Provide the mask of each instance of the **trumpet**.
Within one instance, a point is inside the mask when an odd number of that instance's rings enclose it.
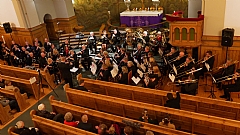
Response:
[[[196,79],[194,80],[188,80],[180,81],[180,80],[173,82],[168,82],[167,86],[168,84],[168,86],[173,85],[180,85],[193,83],[197,83],[199,81]]]

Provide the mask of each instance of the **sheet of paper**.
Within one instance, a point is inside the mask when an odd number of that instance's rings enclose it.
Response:
[[[208,71],[210,71],[210,67],[208,63],[205,62],[205,66]]]
[[[30,84],[32,84],[36,82],[36,78],[35,77],[31,77],[33,78],[30,78],[29,82],[30,80]]]
[[[143,72],[142,71],[138,69],[137,72],[139,75],[141,79],[143,76]]]
[[[114,68],[110,71],[113,78],[117,76],[118,72],[118,69],[116,68]]]
[[[143,71],[145,72],[146,70],[146,68],[144,64],[141,64],[140,66]]]
[[[137,85],[140,81],[141,80],[138,76],[137,78],[133,76],[132,78],[131,78],[133,82]]]
[[[70,72],[76,73],[74,72],[78,71],[78,68],[72,67],[74,68],[70,69]]]
[[[172,82],[176,81],[175,80],[175,76],[173,74],[169,74],[169,77]]]
[[[177,70],[174,64],[173,65],[173,69],[176,75],[177,75]]]
[[[93,61],[91,65],[92,66],[90,66],[92,74],[95,75],[96,74],[97,66]]]

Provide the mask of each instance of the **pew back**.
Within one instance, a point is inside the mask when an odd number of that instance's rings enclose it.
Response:
[[[133,86],[126,85],[115,83],[111,83],[103,81],[95,80],[85,78],[81,78],[84,79],[85,85],[83,86],[89,90],[94,93],[97,93],[110,96],[122,98],[131,100],[163,106],[166,102],[167,98],[166,96],[168,92],[167,91],[151,89]],[[195,112],[210,115],[226,118],[236,120],[240,120],[240,103],[224,101],[220,100],[201,97],[188,95],[184,94],[181,94],[181,110],[183,110]]]
[[[1,75],[2,79],[6,80],[10,80],[14,86],[19,87],[17,88],[23,89],[28,92],[28,93],[33,94],[35,99],[39,99],[40,98],[40,94],[38,90],[39,89],[37,83],[37,81],[36,81],[32,83],[31,84],[29,79],[22,79],[9,76],[3,75]]]
[[[184,132],[167,128],[154,125],[126,118],[98,111],[90,109],[85,108],[78,106],[62,102],[56,100],[55,101],[53,96],[50,96],[49,98],[51,106],[53,111],[59,113],[64,114],[67,112],[71,112],[73,115],[75,119],[80,120],[82,115],[85,114],[87,114],[89,118],[89,120],[88,121],[94,125],[98,125],[103,122],[105,124],[109,125],[109,126],[113,123],[117,123],[122,127],[124,127],[126,125],[122,122],[123,120],[132,122],[139,123],[143,125],[140,129],[135,129],[134,131],[136,132],[133,134],[141,135],[145,135],[145,132],[148,130],[155,132],[155,135],[171,134],[180,135],[185,135],[190,134],[185,132]]]
[[[23,111],[30,105],[29,102],[27,102],[24,96],[22,96],[24,95],[20,93],[19,89],[12,90],[8,90],[1,88],[0,89],[0,95],[1,95],[8,98],[13,99],[15,99],[17,102],[21,112],[22,111]]]
[[[8,105],[4,107],[3,108],[2,104],[0,104],[0,124],[4,125],[5,124],[13,118],[13,116],[8,112],[11,110],[9,105]]]
[[[68,87],[65,89],[68,99],[68,103],[97,110],[133,119],[137,119],[141,116],[144,109],[148,109],[148,115],[151,117],[160,121],[169,114],[170,116],[177,128],[178,126],[181,130],[199,134],[214,134],[225,135],[223,134],[233,135],[240,134],[238,131],[239,129],[240,121],[233,120],[212,116],[191,112],[183,110],[174,109],[160,106],[144,103],[123,99],[96,94],[72,89]]]

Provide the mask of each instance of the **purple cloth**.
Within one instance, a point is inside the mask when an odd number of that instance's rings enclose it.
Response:
[[[149,26],[148,25],[160,23],[163,16],[163,14],[162,14],[158,16],[120,16],[120,18],[121,24],[125,24],[129,27],[145,26]]]

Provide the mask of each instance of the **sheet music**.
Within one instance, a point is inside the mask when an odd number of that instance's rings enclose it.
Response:
[[[210,71],[210,67],[208,63],[205,62],[205,66],[208,71]]]
[[[173,69],[176,75],[177,75],[177,70],[174,64],[173,65]]]
[[[138,76],[137,78],[134,76],[131,78],[133,82],[137,85],[140,81],[141,80]]]
[[[89,39],[93,39],[95,38],[91,36],[90,38],[89,36]]]
[[[110,71],[113,78],[117,76],[118,72],[118,68],[114,68]]]
[[[146,70],[146,68],[144,64],[141,64],[140,66],[143,71],[145,72]]]
[[[35,77],[31,77],[33,78],[30,78],[29,82],[30,80],[30,84],[32,84],[36,82],[36,78]]]
[[[175,80],[175,76],[173,74],[169,74],[169,77],[172,82],[176,81]]]
[[[72,67],[74,68],[70,69],[70,72],[76,73],[74,72],[78,71],[78,68]]]
[[[97,66],[93,61],[91,65],[92,66],[90,66],[92,74],[95,75],[96,74]]]
[[[139,75],[141,79],[143,76],[143,72],[142,71],[138,69],[137,72]]]

